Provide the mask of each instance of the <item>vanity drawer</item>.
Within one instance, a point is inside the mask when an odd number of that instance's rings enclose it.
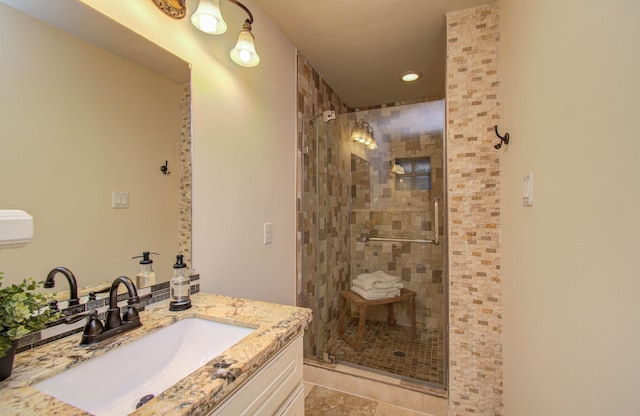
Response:
[[[210,414],[211,416],[268,415],[302,415],[304,408],[302,404],[302,413],[295,410],[301,408],[302,388],[303,354],[302,336],[299,336],[288,345],[251,378],[235,393]]]

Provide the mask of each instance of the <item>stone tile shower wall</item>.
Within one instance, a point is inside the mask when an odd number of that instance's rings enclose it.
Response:
[[[335,151],[329,154],[326,150],[329,145],[326,141],[315,142],[316,130],[330,127],[318,118],[312,123],[304,124],[306,118],[312,118],[327,110],[333,110],[338,114],[348,112],[347,107],[302,55],[298,54],[298,93],[297,104],[298,108],[297,219],[297,283],[298,297],[297,304],[315,309],[313,320],[305,334],[304,344],[305,354],[315,355],[327,349],[325,344],[316,345],[315,339],[327,341],[334,320],[330,318],[337,315],[337,299],[329,293],[329,283],[334,291],[338,288],[348,265],[344,259],[347,254],[337,242],[348,231],[348,213],[341,217],[339,208],[340,195],[349,192],[345,185],[338,182],[338,167],[334,166],[329,167],[327,163],[338,164],[348,173],[348,162],[337,160]],[[330,176],[327,189],[323,184],[319,190],[315,178],[317,173]],[[322,206],[316,206],[316,195],[321,195],[318,201]],[[315,170],[317,166],[324,167],[320,173]],[[319,147],[326,151],[318,153]],[[323,336],[317,337],[319,330]],[[318,156],[322,159],[315,163]],[[330,263],[332,267],[326,267]]]
[[[435,130],[428,120],[432,117],[428,114],[434,103],[415,104],[356,112],[357,118],[367,121],[374,130],[379,149],[365,152],[364,158],[351,155],[351,267],[352,279],[361,273],[381,270],[399,277],[405,287],[417,293],[416,304],[418,325],[430,329],[444,330],[444,284],[443,280],[444,262],[443,252],[446,245],[444,237],[442,207],[440,212],[438,233],[442,244],[438,245],[414,243],[382,242],[371,241],[366,243],[359,241],[361,236],[412,239],[435,239],[434,199],[438,197],[443,208],[443,124]],[[432,189],[405,191],[395,189],[395,177],[390,176],[390,163],[397,158],[403,159],[430,156]],[[386,321],[386,308],[373,308],[368,314],[369,319]],[[400,310],[396,317],[401,325],[408,325],[406,305],[402,303],[394,306]],[[345,133],[349,133],[353,123]]]
[[[500,105],[498,97],[498,51],[499,35],[497,6],[493,4],[447,14],[447,135],[449,226],[449,415],[502,415],[502,298],[500,260],[500,158],[502,152],[493,148],[496,138],[492,128],[500,122]]]

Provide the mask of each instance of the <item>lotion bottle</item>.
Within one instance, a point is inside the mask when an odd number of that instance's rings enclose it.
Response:
[[[173,276],[170,282],[170,295],[171,299],[169,309],[172,311],[176,311],[185,310],[191,308],[190,291],[190,279],[188,275],[186,265],[183,261],[183,255],[176,255],[176,263],[173,267]]]
[[[150,254],[159,254],[146,251],[140,256],[132,257],[133,259],[138,258],[143,258],[140,262],[141,269],[136,278],[136,286],[138,290],[145,287],[151,286],[156,284],[156,275],[152,268],[153,260],[150,259]]]

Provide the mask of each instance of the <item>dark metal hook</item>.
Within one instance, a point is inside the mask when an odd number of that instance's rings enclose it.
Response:
[[[163,175],[168,175],[172,172],[168,171],[168,161],[165,161],[165,163],[160,169]]]
[[[493,127],[495,128],[495,132],[497,136],[502,141],[493,147],[496,149],[500,149],[501,148],[503,143],[507,145],[509,144],[509,135],[508,131],[504,136],[501,136],[498,132],[498,126],[496,125]]]

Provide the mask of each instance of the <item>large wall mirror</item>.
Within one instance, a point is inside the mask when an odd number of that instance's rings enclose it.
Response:
[[[79,2],[71,0],[0,0],[0,36],[3,40],[0,72],[0,209],[22,209],[34,217],[34,239],[22,248],[0,250],[0,271],[4,272],[3,284],[31,277],[42,281],[53,267],[68,267],[75,275],[81,288],[109,282],[121,274],[134,279],[140,268],[137,257],[144,251],[158,252],[153,265],[159,282],[170,279],[175,256],[181,252],[190,258],[190,206],[182,204],[181,193],[190,192],[190,164],[189,64]],[[128,208],[119,208],[121,200],[114,202],[114,192],[128,194]],[[63,277],[57,277],[55,291],[69,289]],[[160,171],[165,164],[170,175]]]

